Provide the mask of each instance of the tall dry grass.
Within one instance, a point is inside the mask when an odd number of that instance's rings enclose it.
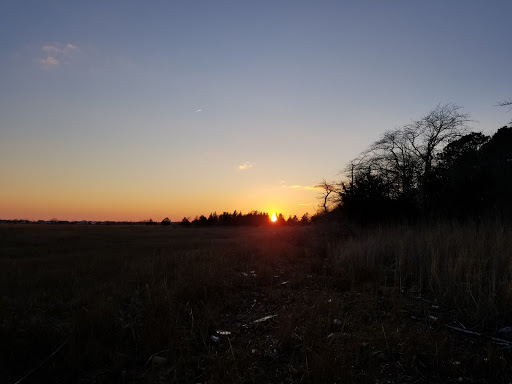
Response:
[[[434,224],[410,226],[398,225],[382,226],[370,229],[358,229],[355,235],[340,240],[331,238],[327,243],[329,261],[339,276],[354,281],[366,280],[381,286],[393,287],[399,291],[411,291],[430,295],[466,314],[474,320],[489,325],[495,322],[512,320],[512,309],[510,305],[512,297],[512,227],[496,221],[489,221],[482,223],[462,223],[442,221]]]
[[[67,341],[61,351],[25,382],[33,382],[185,382],[237,383],[324,382],[373,382],[405,375],[404,383],[424,376],[423,382],[439,382],[463,371],[478,378],[481,372],[492,378],[512,374],[504,361],[507,351],[498,351],[492,356],[480,346],[473,360],[463,360],[459,338],[450,339],[444,328],[410,319],[410,306],[424,301],[405,299],[421,295],[434,297],[480,326],[494,327],[510,325],[512,228],[492,221],[485,225],[445,223],[435,225],[340,229],[322,226],[303,228],[230,228],[19,226],[0,226],[0,382],[12,383]],[[216,330],[230,330],[232,335],[217,342],[210,339]],[[250,322],[268,315],[277,315],[270,320],[255,325]],[[455,358],[463,362],[456,367],[451,362]]]

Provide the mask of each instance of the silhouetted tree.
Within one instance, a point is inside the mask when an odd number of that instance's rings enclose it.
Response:
[[[170,219],[167,217],[163,219],[161,223],[163,225],[170,225],[171,223]]]
[[[219,220],[218,216],[216,212],[213,212],[212,214],[211,212],[208,218],[208,224],[211,225],[217,225],[219,221]]]
[[[486,198],[489,209],[501,214],[511,216],[512,214],[512,202],[511,198],[512,194],[512,127],[505,127],[499,129],[492,137],[489,141],[482,146],[481,153],[484,171],[487,178],[487,194]]]
[[[431,208],[439,214],[460,217],[473,216],[483,211],[485,203],[485,197],[488,181],[483,168],[481,148],[491,139],[482,133],[472,132],[448,144],[438,157],[437,167],[433,169],[433,176],[430,183],[431,191]]]
[[[224,211],[221,215],[218,215],[214,212],[210,214],[207,219],[204,215],[196,216],[192,223],[185,217],[181,222],[182,225],[186,225],[191,224],[199,226],[222,225],[249,226],[264,226],[271,225],[270,217],[270,216],[267,212],[252,211],[246,214],[241,214],[243,213],[235,211],[231,214]],[[277,217],[276,223],[272,223],[272,225],[294,225],[299,224],[299,220],[296,215],[288,217],[288,220],[284,218],[283,214],[278,214]],[[306,213],[301,220],[300,223],[307,224],[309,221],[309,217]]]
[[[301,217],[300,222],[302,225],[306,225],[310,224],[310,217],[308,213],[306,213]]]
[[[438,157],[439,165],[439,169],[448,169],[461,166],[465,164],[470,164],[474,165],[478,160],[477,159],[478,154],[483,145],[489,141],[490,137],[478,132],[472,132],[465,135],[460,138],[449,143]]]
[[[321,199],[322,203],[321,207],[323,208],[323,212],[326,213],[328,212],[330,207],[334,204],[333,197],[336,193],[336,185],[332,182],[328,182],[324,179],[319,183],[315,187],[322,190],[319,197]]]
[[[428,198],[429,192],[429,181],[431,180],[433,163],[438,153],[442,150],[444,146],[464,135],[468,131],[467,123],[471,121],[468,114],[461,112],[461,107],[452,103],[443,106],[439,105],[433,109],[426,115],[420,119],[405,127],[405,133],[413,152],[422,163],[422,171],[420,189],[420,207],[424,208]]]
[[[461,112],[461,107],[451,103],[444,105],[438,105],[426,115],[406,126],[387,132],[357,158],[349,163],[345,170],[349,182],[344,182],[339,193],[344,209],[338,211],[351,215],[359,214],[368,219],[375,219],[387,215],[391,217],[416,215],[418,209],[428,211],[431,197],[434,193],[433,189],[436,185],[436,168],[439,155],[445,146],[463,136],[467,131],[467,124],[470,120],[469,115]]]
[[[421,173],[421,163],[414,151],[409,140],[409,135],[405,129],[396,129],[396,130],[385,132],[381,139],[372,144],[360,157],[352,161],[346,169],[352,183],[355,177],[365,176],[369,173],[374,175],[378,175],[383,183],[388,184],[390,195],[394,198],[399,198],[415,194],[419,184],[418,178]]]
[[[342,183],[342,188],[340,193],[341,201],[341,206],[338,210],[340,214],[353,219],[359,219],[363,222],[370,222],[383,219],[399,213],[392,210],[395,206],[390,191],[390,184],[377,173],[372,173],[370,169],[366,173],[362,172],[355,175],[353,182],[347,183]]]
[[[286,222],[288,224],[286,225],[293,226],[299,224],[299,220],[295,214],[293,217],[290,215]]]
[[[223,212],[218,218],[218,223],[221,225],[232,225],[234,224],[234,220],[233,216],[229,213],[227,212]]]

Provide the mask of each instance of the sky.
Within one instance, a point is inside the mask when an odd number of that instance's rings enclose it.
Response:
[[[438,104],[454,102],[473,118],[472,130],[491,134],[511,120],[512,113],[496,104],[512,98],[512,56],[510,26],[511,0],[353,1],[247,0],[185,1],[72,1],[0,0],[0,219],[121,220],[170,219],[174,221],[203,214],[254,210],[292,215],[314,214],[320,203],[315,185],[323,180],[341,181],[344,166],[388,130],[400,127],[422,117]]]

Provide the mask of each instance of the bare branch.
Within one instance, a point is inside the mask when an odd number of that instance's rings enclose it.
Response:
[[[498,106],[503,107],[508,107],[507,113],[512,111],[512,99],[509,99],[509,100],[501,102],[498,103]],[[512,124],[512,121],[509,123]]]
[[[512,99],[510,99],[507,101],[500,102],[499,101],[498,106],[503,107],[511,107],[512,110]]]
[[[337,190],[336,185],[332,182],[327,182],[324,178],[321,183],[317,184],[315,187],[323,189],[323,192],[321,193],[319,197],[323,202],[322,206],[325,212],[327,213],[329,209],[330,201],[331,203],[332,193]]]

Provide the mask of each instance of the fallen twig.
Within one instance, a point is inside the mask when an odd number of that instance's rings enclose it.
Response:
[[[151,355],[145,364],[146,367],[147,365],[153,358],[154,357],[159,355],[161,353],[170,351],[167,348],[166,350],[162,350]]]
[[[469,334],[475,336],[484,336],[483,334],[476,332],[467,330],[467,329],[462,328],[449,325],[446,325],[446,327],[447,327],[454,330],[464,333]]]
[[[68,337],[54,352],[47,357],[37,366],[30,371],[17,381],[13,384],[18,384],[20,383],[32,374],[39,369],[56,354],[63,348],[65,344],[69,341],[70,337]]]
[[[488,336],[478,332],[472,331],[462,328],[449,325],[445,326],[449,328],[456,331],[471,335],[472,336],[483,337],[487,338],[491,340],[495,343],[499,345],[504,349],[508,349],[512,348],[512,341],[510,341],[494,337]]]

